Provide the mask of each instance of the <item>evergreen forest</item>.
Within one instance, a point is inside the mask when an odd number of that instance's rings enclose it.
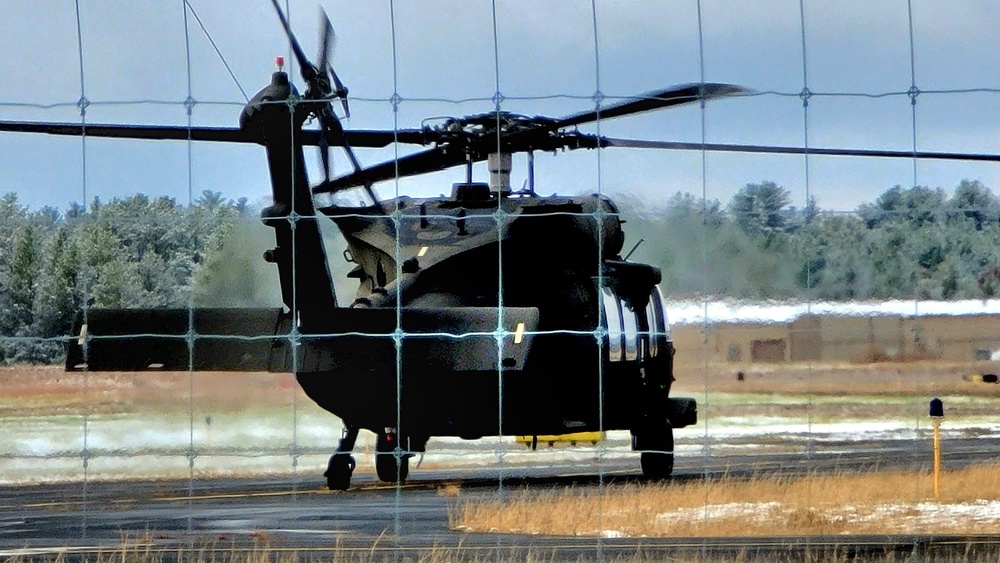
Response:
[[[658,265],[663,271],[662,291],[669,298],[781,300],[987,299],[1000,292],[1000,200],[980,181],[966,180],[953,189],[895,186],[851,212],[826,211],[812,199],[804,208],[792,208],[790,191],[770,181],[745,185],[726,203],[679,192],[655,209],[631,196],[614,196],[626,222],[626,254],[642,238],[629,259]],[[105,202],[95,199],[86,208],[76,203],[63,212],[50,206],[35,210],[23,206],[14,192],[0,197],[0,363],[48,363],[62,361],[63,342],[79,309],[92,307],[279,306],[275,268],[261,259],[261,252],[273,244],[271,231],[259,223],[258,212],[244,200],[230,201],[217,192],[206,191],[189,206],[166,197],[152,198],[140,194]],[[352,292],[340,252],[343,245],[332,225],[324,227],[338,292]]]

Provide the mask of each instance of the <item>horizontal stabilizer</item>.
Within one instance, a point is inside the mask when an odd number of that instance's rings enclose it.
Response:
[[[142,371],[146,370],[199,371],[285,371],[286,339],[274,335],[288,333],[288,319],[281,309],[253,309],[221,308],[210,309],[92,309],[78,316],[67,354],[66,371]]]
[[[494,370],[500,365],[509,370],[523,370],[538,323],[537,308],[443,307],[439,308],[405,308],[398,312],[391,308],[336,308],[329,311],[311,333],[295,333],[298,343],[296,359],[290,355],[291,317],[280,309],[91,309],[77,319],[67,355],[67,371],[144,371],[149,370],[196,371],[349,372],[357,373],[392,372],[397,368],[397,335],[405,363],[452,372]],[[497,333],[501,322],[505,330]]]

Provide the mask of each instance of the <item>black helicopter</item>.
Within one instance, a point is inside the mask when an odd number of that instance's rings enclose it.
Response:
[[[397,130],[345,130],[331,104],[338,100],[349,115],[348,92],[330,64],[332,26],[323,14],[319,62],[307,59],[276,0],[272,0],[295,54],[306,89],[301,96],[281,68],[243,110],[238,128],[111,125],[0,121],[0,131],[124,138],[256,143],[266,147],[274,203],[262,211],[263,223],[274,229],[276,244],[263,258],[278,267],[283,308],[269,309],[87,310],[78,318],[66,357],[68,371],[220,370],[293,372],[309,398],[344,421],[344,433],[325,473],[329,489],[348,489],[355,462],[351,454],[360,428],[377,434],[376,472],[381,480],[400,483],[408,476],[408,460],[434,436],[479,437],[501,435],[534,436],[628,429],[645,477],[664,478],[673,471],[673,430],[696,423],[696,400],[670,397],[674,355],[657,268],[623,259],[624,235],[617,206],[604,195],[538,197],[534,183],[534,152],[611,147],[802,153],[803,148],[696,144],[609,138],[577,131],[578,125],[746,92],[730,84],[706,83],[669,88],[561,118],[527,117],[498,111],[444,121],[437,126]],[[378,199],[374,183],[466,165],[466,181],[453,186],[449,197]],[[338,303],[318,222],[321,214],[333,220],[347,241],[346,259],[355,265],[348,275],[358,281],[358,292],[350,304]],[[375,166],[362,166],[352,148],[389,146],[395,142],[431,147]],[[368,194],[368,205],[317,205],[319,195],[361,188]],[[319,147],[325,180],[310,187],[302,149],[307,145]],[[525,152],[529,175],[525,188],[516,192],[508,185],[511,157]],[[812,148],[810,153],[938,158],[927,153]],[[329,148],[343,147],[355,171],[332,179]],[[488,161],[490,183],[473,182],[473,163]],[[313,118],[320,130],[302,129]]]

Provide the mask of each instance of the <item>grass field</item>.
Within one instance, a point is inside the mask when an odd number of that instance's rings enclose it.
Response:
[[[532,495],[519,495],[512,500],[478,499],[459,503],[450,516],[452,528],[469,531],[577,536],[636,537],[762,536],[862,534],[1000,534],[1000,465],[985,465],[948,472],[943,476],[940,500],[933,497],[933,478],[927,473],[903,472],[874,472],[798,477],[762,477],[749,480],[733,477],[677,484],[610,485],[597,492],[592,489],[547,491]]]
[[[7,483],[82,479],[81,453],[85,447],[91,457],[88,474],[90,479],[151,478],[184,478],[190,475],[187,454],[195,452],[195,476],[278,475],[297,471],[320,474],[340,434],[340,420],[312,404],[289,374],[203,372],[67,373],[56,367],[0,367],[0,430],[8,438],[0,443],[0,481]],[[673,395],[696,397],[699,403],[699,426],[677,431],[678,456],[702,456],[708,447],[714,457],[744,453],[793,453],[824,444],[837,449],[856,439],[922,440],[928,426],[927,403],[934,395],[945,398],[948,436],[973,437],[1000,432],[1000,385],[966,381],[965,375],[995,368],[994,364],[911,363],[860,365],[717,365],[678,373]],[[598,472],[602,460],[632,459],[627,432],[612,433],[600,446],[531,452],[509,439],[488,438],[471,442],[454,439],[432,439],[423,467],[499,466],[577,464],[581,471]],[[369,471],[373,436],[363,431],[358,447],[359,470]],[[744,372],[744,381],[737,381],[736,371]]]
[[[45,468],[54,467],[52,480],[79,479],[81,420],[88,420],[89,448],[99,453],[90,464],[90,479],[150,478],[186,476],[188,443],[198,450],[195,476],[263,474],[290,471],[288,447],[293,435],[299,446],[319,449],[299,461],[300,467],[319,473],[339,433],[339,421],[307,400],[290,374],[205,372],[67,373],[56,367],[0,367],[0,429],[7,437],[0,474],[37,478],[30,456],[45,455]],[[844,534],[849,533],[1000,533],[1000,466],[988,466],[946,473],[941,501],[931,501],[930,477],[924,473],[847,474],[790,479],[723,479],[681,484],[609,486],[594,494],[572,489],[520,496],[515,502],[467,498],[457,486],[440,492],[456,501],[450,525],[461,530],[603,536]],[[927,429],[927,400],[936,396],[945,398],[948,426],[968,422],[971,432],[995,432],[1000,410],[1000,386],[967,380],[967,374],[1000,371],[995,363],[911,362],[831,365],[713,365],[678,373],[673,395],[697,397],[701,420],[698,428],[679,431],[679,448],[698,448],[703,439],[737,429],[747,434],[730,444],[735,451],[751,447],[799,448],[782,428],[809,419],[811,433],[825,423],[873,427],[890,422]],[[493,453],[494,443],[454,445],[454,461],[459,463]],[[522,448],[506,458],[508,463],[544,463]],[[144,473],[150,461],[167,464],[164,475]],[[258,450],[272,450],[274,462],[261,457]],[[585,453],[580,466],[585,470],[593,453]],[[627,440],[618,446],[628,455]]]
[[[98,373],[65,372],[59,367],[8,366],[0,368],[0,417],[51,414],[88,414],[143,411],[158,412],[197,409],[207,406],[217,410],[239,410],[256,407],[288,407],[295,401],[306,402],[291,373],[178,372]],[[677,372],[673,394],[681,396],[746,396],[758,399],[752,402],[777,405],[802,402],[805,397],[822,398],[839,397],[877,398],[890,404],[893,398],[948,396],[974,398],[1000,398],[1000,385],[965,380],[967,375],[982,373],[1000,373],[1000,362],[971,362],[951,363],[927,362],[822,365],[786,364],[719,364]],[[960,414],[974,414],[978,401],[963,402]],[[744,374],[743,382],[737,379],[738,371]]]
[[[241,410],[251,407],[291,407],[297,393],[302,396],[292,375],[287,373],[177,372],[150,371],[144,372],[66,372],[59,366],[10,366],[0,368],[0,417],[64,414],[71,415],[135,412],[162,412],[212,409],[217,410]]]
[[[940,552],[924,553],[918,550],[874,549],[869,545],[859,552],[851,545],[791,546],[784,552],[771,549],[758,552],[752,548],[722,552],[710,551],[703,553],[690,549],[671,554],[651,553],[641,547],[630,553],[610,555],[595,548],[567,557],[564,552],[543,547],[501,547],[433,546],[427,549],[397,549],[377,544],[370,547],[332,547],[319,550],[297,549],[261,541],[249,546],[234,546],[219,542],[181,546],[158,546],[143,538],[126,540],[121,548],[93,553],[67,549],[56,555],[14,555],[6,560],[12,563],[43,562],[62,563],[81,560],[97,563],[158,563],[180,561],[195,563],[292,563],[302,561],[338,563],[453,563],[457,562],[480,563],[496,562],[551,563],[557,561],[629,563],[650,563],[668,561],[674,563],[919,563],[930,562],[999,563],[1000,559],[996,549],[977,547],[971,544],[961,545]]]

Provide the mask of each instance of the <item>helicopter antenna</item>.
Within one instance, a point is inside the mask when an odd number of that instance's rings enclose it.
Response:
[[[249,97],[233,71],[231,67],[210,33],[189,0],[184,0],[184,4],[186,8],[193,16],[207,39],[215,51],[220,60],[246,101],[249,101]]]
[[[622,260],[627,261],[628,259],[635,251],[644,241],[644,239],[640,238],[632,248],[626,255]]]

